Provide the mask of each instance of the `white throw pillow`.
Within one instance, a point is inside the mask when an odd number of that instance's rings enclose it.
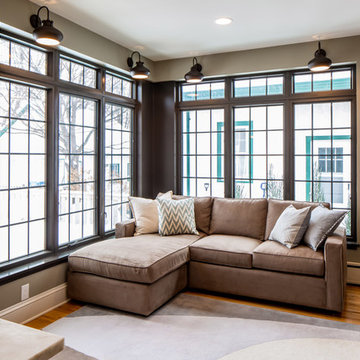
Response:
[[[135,219],[135,235],[154,233],[158,233],[159,221],[157,205],[156,200],[137,197],[129,197],[129,202],[132,213]],[[173,192],[169,191],[157,197],[164,199],[171,199]]]
[[[293,248],[298,246],[308,226],[310,218],[311,211],[311,207],[305,207],[300,209],[296,209],[293,205],[289,205],[282,213],[278,219],[269,237],[269,240],[274,240],[279,242],[289,248]]]

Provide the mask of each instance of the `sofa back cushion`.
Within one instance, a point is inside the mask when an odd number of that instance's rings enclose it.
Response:
[[[194,197],[194,202],[195,220],[197,229],[207,234],[209,234],[210,223],[211,217],[212,205],[213,199],[210,197]],[[171,199],[178,200],[187,198],[186,196],[178,195],[173,195]]]
[[[265,239],[264,238],[267,214],[267,199],[232,199],[214,198],[213,204],[210,231],[211,235],[215,233],[219,234],[238,235],[250,237],[261,240]]]
[[[319,203],[300,201],[285,200],[269,199],[268,202],[268,209],[266,223],[265,240],[268,240],[271,233],[278,219],[282,213],[289,205],[293,205],[297,209],[299,209],[310,206],[311,211],[321,203]],[[330,208],[330,204],[324,202],[322,203],[325,207]]]

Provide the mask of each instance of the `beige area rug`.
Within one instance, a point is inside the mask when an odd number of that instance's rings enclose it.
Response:
[[[271,359],[282,360],[314,360],[356,360],[360,359],[360,349],[359,342],[345,340],[312,338],[314,339],[293,339],[268,342],[252,346],[235,352],[222,358],[221,360],[267,360]]]
[[[228,302],[190,294],[182,293],[147,318],[96,306],[88,305],[48,326],[45,330],[65,337],[65,345],[87,357],[79,357],[74,359],[89,360],[93,358],[101,360],[138,359],[163,360],[217,360],[280,359],[291,359],[296,360],[333,359],[329,357],[312,356],[313,354],[332,353],[347,351],[350,353],[343,359],[350,360],[356,352],[351,347],[360,349],[360,326],[298,315]],[[305,353],[300,357],[296,357],[305,349],[304,341],[308,347],[312,345],[311,357]],[[61,352],[55,360],[72,359]],[[336,357],[337,360],[342,360],[342,357]]]

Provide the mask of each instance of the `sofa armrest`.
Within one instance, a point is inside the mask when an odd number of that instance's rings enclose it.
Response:
[[[115,229],[115,238],[130,237],[131,237],[134,235],[135,231],[135,219],[130,219],[116,224]]]
[[[347,272],[346,243],[346,232],[345,228],[340,226],[334,233],[334,234],[328,237],[325,243],[324,255],[325,263],[325,276],[327,296],[327,308],[331,310],[342,311],[344,304],[344,299],[346,287]]]

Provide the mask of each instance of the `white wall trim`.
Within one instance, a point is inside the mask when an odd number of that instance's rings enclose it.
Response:
[[[349,284],[353,284],[360,285],[360,263],[350,262],[348,262],[347,271],[347,283]]]
[[[19,323],[23,324],[32,320],[57,307],[69,301],[69,299],[67,296],[67,283],[65,283],[60,285],[46,291],[14,305],[1,311],[0,312],[0,318]]]

